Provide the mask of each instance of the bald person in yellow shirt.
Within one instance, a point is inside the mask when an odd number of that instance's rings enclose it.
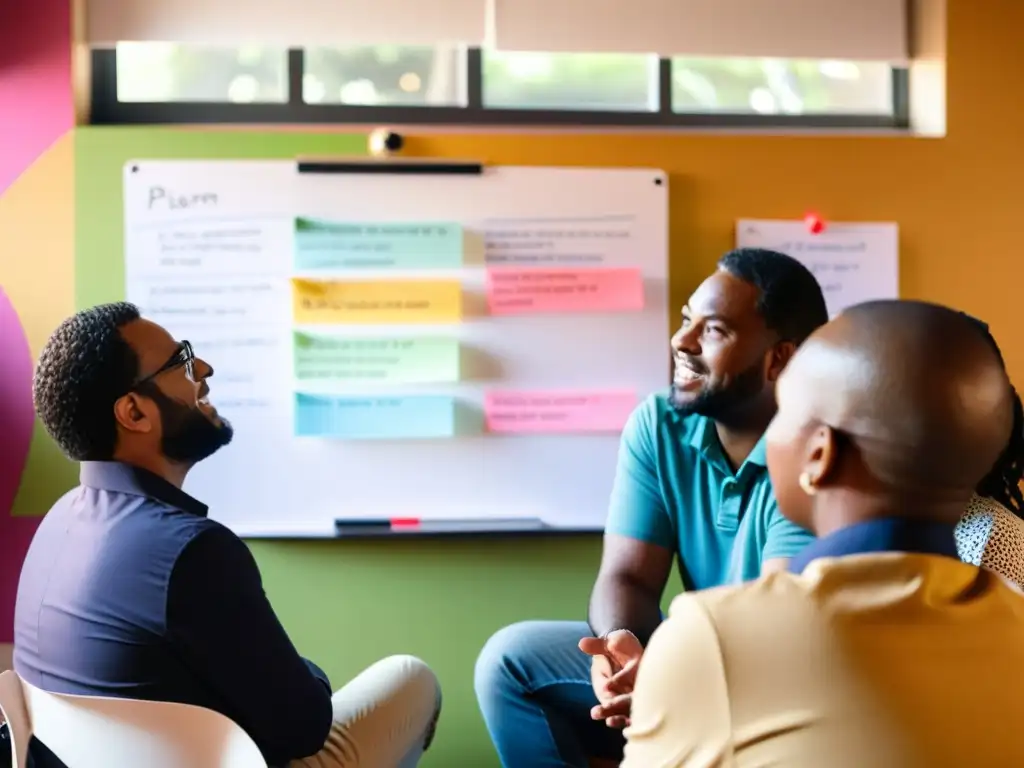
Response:
[[[790,563],[790,569],[740,586],[683,594],[673,602],[669,618],[655,631],[638,669],[619,672],[624,691],[635,681],[624,768],[692,768],[774,766],[790,768],[907,768],[1024,766],[1024,729],[1019,720],[1019,676],[1024,668],[1024,596],[995,573],[959,561],[953,531],[979,481],[995,463],[1008,439],[1012,416],[1011,384],[991,345],[968,318],[953,310],[920,302],[883,301],[850,308],[810,337],[795,355],[777,384],[778,412],[767,433],[767,464],[782,514],[820,537]]]

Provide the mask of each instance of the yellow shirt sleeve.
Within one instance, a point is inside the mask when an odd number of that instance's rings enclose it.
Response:
[[[683,594],[673,601],[669,616],[654,633],[641,661],[632,701],[631,724],[624,732],[627,739],[622,768],[717,768],[731,765],[733,753],[731,716],[722,655],[716,630],[711,617],[696,596]]]

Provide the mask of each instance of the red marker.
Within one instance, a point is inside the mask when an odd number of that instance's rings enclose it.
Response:
[[[421,520],[418,518],[413,518],[408,517],[404,518],[393,518],[389,521],[392,529],[410,528],[418,528],[421,524]]]
[[[819,234],[825,230],[825,223],[818,214],[811,212],[805,215],[804,220],[809,232],[812,234]]]
[[[394,518],[349,519],[341,518],[335,520],[335,536],[373,536],[391,533],[421,533],[428,534],[490,532],[529,532],[554,530],[538,518],[494,518],[472,519],[426,519],[415,517],[396,517]]]

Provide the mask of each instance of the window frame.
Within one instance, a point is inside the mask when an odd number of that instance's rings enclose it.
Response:
[[[892,68],[893,111],[889,114],[823,114],[801,115],[710,112],[674,112],[672,108],[671,58],[660,58],[658,68],[659,110],[652,112],[490,108],[483,105],[483,60],[481,48],[466,49],[466,104],[462,106],[361,106],[338,104],[310,104],[303,101],[304,50],[293,48],[288,50],[287,65],[288,102],[250,104],[223,102],[119,102],[117,95],[117,66],[115,49],[92,49],[90,125],[217,124],[299,124],[316,125],[339,124],[402,124],[448,126],[678,129],[691,128],[872,130],[876,129],[905,130],[910,127],[908,69]]]

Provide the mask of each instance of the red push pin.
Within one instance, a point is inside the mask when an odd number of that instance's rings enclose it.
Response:
[[[825,228],[825,223],[817,213],[810,212],[805,214],[804,221],[810,234],[819,234],[823,232]]]

